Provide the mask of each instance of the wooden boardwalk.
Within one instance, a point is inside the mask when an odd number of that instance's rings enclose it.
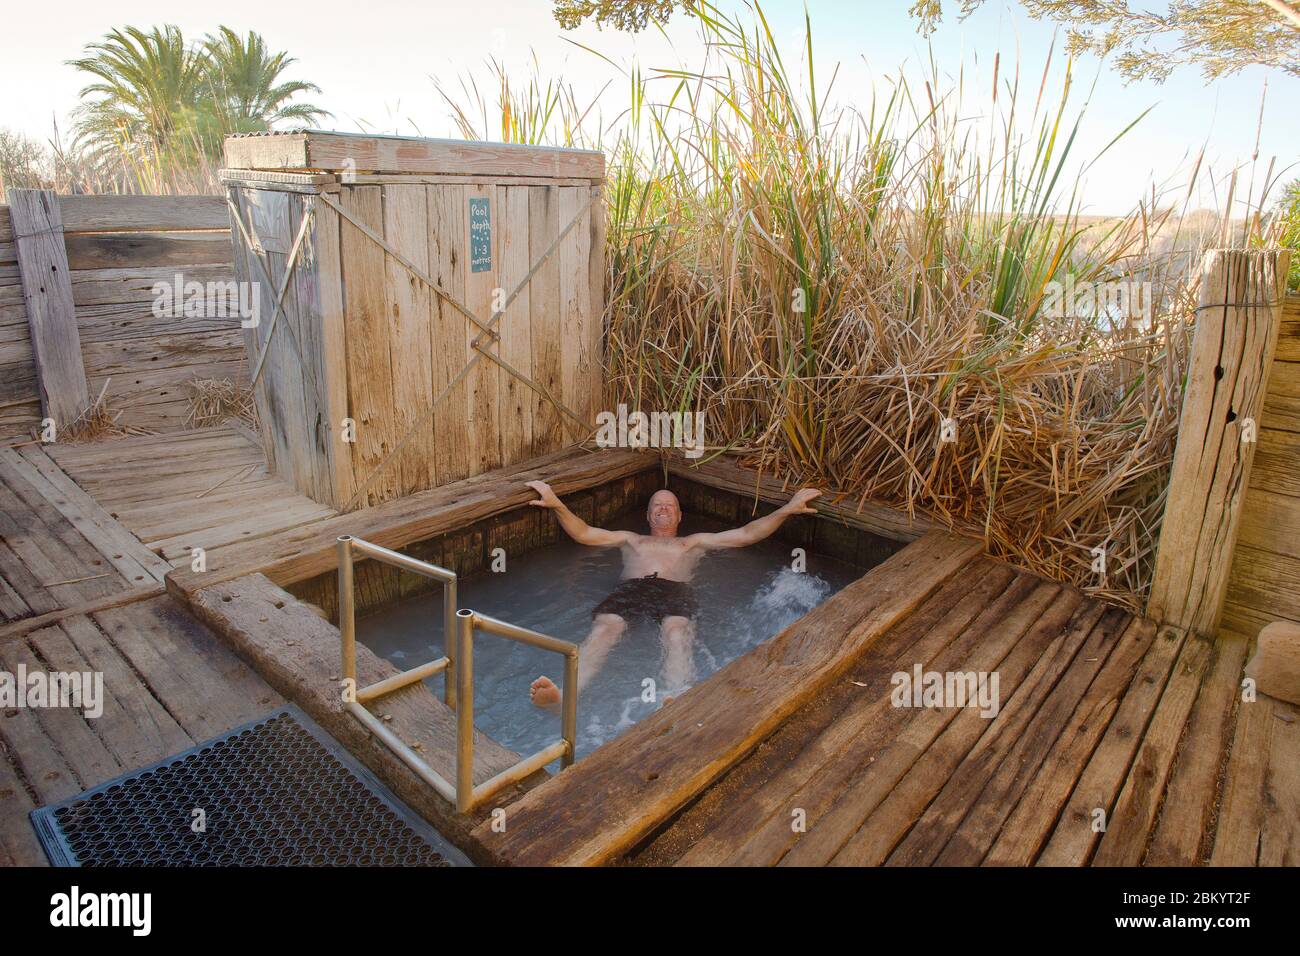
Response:
[[[46,863],[27,816],[32,808],[74,796],[83,790],[163,758],[254,719],[282,703],[283,698],[174,599],[162,593],[162,581],[173,565],[135,536],[106,509],[141,494],[149,467],[168,474],[168,456],[147,450],[153,440],[131,439],[99,445],[58,447],[55,456],[79,462],[101,461],[100,479],[77,485],[40,446],[0,448],[0,671],[97,672],[103,674],[103,715],[90,719],[74,708],[0,709],[0,864],[39,865]],[[169,507],[184,514],[183,502],[173,501]]]
[[[170,562],[189,564],[193,548],[203,548],[209,556],[225,547],[254,541],[336,515],[334,510],[309,499],[267,471],[263,451],[241,429],[229,426],[87,444],[48,446],[50,458],[149,549]]]
[[[102,716],[89,719],[78,710],[66,708],[17,708],[0,711],[0,865],[46,865],[27,815],[32,808],[72,797],[86,789],[174,754],[261,716],[282,703],[282,698],[217,638],[167,595],[89,615],[73,615],[54,625],[24,635],[0,639],[0,669],[15,674],[20,664],[32,671],[102,672],[104,705]]]
[[[638,865],[1154,865],[1217,863],[1295,864],[1300,853],[1300,730],[1295,707],[1266,698],[1243,704],[1240,683],[1246,646],[1234,638],[1213,642],[1166,630],[1065,587],[969,552],[958,538],[932,532],[831,599],[786,631],[508,808],[508,832],[475,831],[500,862],[520,864],[629,863]],[[1000,701],[995,717],[975,708],[894,706],[891,677],[919,665],[926,671],[997,673]]]
[[[278,587],[330,569],[335,535],[350,531],[397,548],[520,505],[529,496],[521,481],[542,476],[565,494],[646,468],[630,453],[562,453],[343,516],[314,505],[265,472],[259,450],[234,428],[82,446],[0,449],[0,669],[103,670],[109,704],[98,721],[71,711],[5,711],[0,718],[0,862],[42,862],[26,813],[265,713],[285,697],[299,704],[384,777],[398,793],[484,861],[512,864],[1042,865],[1297,864],[1300,856],[1300,712],[1268,697],[1243,702],[1240,684],[1249,641],[1229,632],[1212,642],[1168,630],[982,555],[977,541],[931,530],[796,623],[568,770],[528,790],[505,793],[506,833],[493,832],[489,810],[461,819],[339,709],[333,680],[337,630]],[[924,671],[997,673],[997,715],[970,708],[893,706],[893,675]],[[453,715],[421,685],[390,706],[392,724],[450,773]],[[515,756],[483,738],[476,778],[508,765]],[[190,570],[190,547],[208,548],[208,572]],[[156,593],[162,577],[189,608]],[[392,668],[367,656],[364,667],[377,678]]]

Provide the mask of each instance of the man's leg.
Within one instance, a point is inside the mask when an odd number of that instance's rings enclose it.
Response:
[[[693,621],[687,617],[672,615],[664,618],[661,624],[660,632],[665,654],[664,669],[665,690],[673,694],[680,693],[688,686],[693,676],[695,627]]]
[[[624,618],[615,614],[601,613],[594,617],[591,631],[580,647],[579,660],[578,689],[579,693],[601,668],[609,652],[626,630],[627,624]],[[530,699],[536,706],[553,706],[561,701],[561,690],[549,677],[541,676],[530,685]]]

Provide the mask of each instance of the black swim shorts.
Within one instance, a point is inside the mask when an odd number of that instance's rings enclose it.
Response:
[[[649,576],[626,580],[592,610],[593,616],[601,614],[614,614],[629,620],[636,618],[650,618],[659,623],[667,616],[695,617],[698,607],[690,584],[659,577],[656,573]]]

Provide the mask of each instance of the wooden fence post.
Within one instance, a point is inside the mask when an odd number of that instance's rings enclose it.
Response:
[[[1214,250],[1207,253],[1202,266],[1200,298],[1185,393],[1147,614],[1150,618],[1213,638],[1217,632],[1273,357],[1276,348],[1290,253],[1273,250]]]
[[[35,362],[39,394],[43,412],[60,429],[72,424],[88,406],[89,399],[65,246],[59,201],[54,191],[34,189],[9,189],[7,194],[23,293]]]

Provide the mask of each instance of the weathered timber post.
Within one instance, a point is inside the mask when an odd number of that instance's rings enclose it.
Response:
[[[1157,621],[1213,637],[1218,629],[1271,366],[1277,342],[1290,253],[1276,250],[1212,250],[1203,261],[1199,304],[1187,381],[1147,615]]]
[[[7,193],[24,301],[28,321],[43,415],[54,420],[56,428],[62,429],[76,421],[89,404],[88,389],[80,343],[58,197],[52,190],[9,189]]]

